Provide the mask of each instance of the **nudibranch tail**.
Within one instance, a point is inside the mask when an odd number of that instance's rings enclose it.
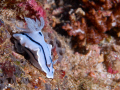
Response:
[[[51,63],[50,68],[49,66],[50,71],[51,72],[47,73],[47,77],[49,78],[53,78],[54,77],[53,73],[54,75],[53,63]]]
[[[25,22],[26,21],[29,31],[28,29],[29,32],[24,32],[17,34],[13,34],[13,36],[17,41],[18,39],[18,41],[27,53],[28,54],[30,55],[30,59],[28,60],[31,60],[32,63],[33,61],[34,67],[37,61],[39,63],[35,66],[38,68],[40,68],[47,74],[45,75],[49,78],[53,78],[54,72],[53,64],[51,54],[52,45],[46,43],[44,39],[44,35],[42,34],[41,30],[44,26],[44,20],[42,16],[40,19],[40,21],[36,19],[36,21],[33,20],[35,19],[25,18]],[[26,29],[21,28],[17,27],[19,29],[23,29],[25,31]],[[16,46],[18,46],[17,44]]]

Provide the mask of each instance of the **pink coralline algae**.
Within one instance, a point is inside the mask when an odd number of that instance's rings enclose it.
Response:
[[[2,70],[5,76],[10,77],[12,77],[15,71],[15,67],[13,65],[12,66],[10,62],[6,62],[4,63],[0,63],[0,67]]]
[[[45,21],[46,15],[46,14],[44,10],[41,5],[40,5],[35,1],[37,0],[28,0],[25,2],[20,3],[17,5],[21,8],[23,8],[21,9],[25,12],[27,11],[26,16],[27,17],[33,18],[37,17],[38,18],[43,17]],[[33,17],[33,16],[34,16],[35,17]],[[24,14],[25,14],[25,13],[24,13]]]
[[[29,0],[27,1],[34,10],[37,11],[37,15],[41,16],[42,17],[46,16],[45,15],[45,13],[42,7],[38,5],[36,1],[34,0]]]
[[[109,66],[107,70],[107,72],[112,73],[110,74],[114,74],[118,73],[118,70],[113,70],[111,66]]]

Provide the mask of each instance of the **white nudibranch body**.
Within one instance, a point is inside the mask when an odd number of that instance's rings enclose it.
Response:
[[[52,45],[48,44],[44,41],[44,36],[41,31],[44,26],[44,20],[42,16],[40,19],[40,22],[37,18],[36,21],[34,19],[26,18],[25,19],[26,22],[28,27],[27,29],[21,28],[20,28],[16,26],[16,28],[23,30],[24,32],[16,34],[13,34],[13,37],[17,40],[18,40],[21,45],[22,47],[23,45],[23,49],[29,54],[30,58],[30,62],[39,69],[41,69],[45,72],[47,77],[49,78],[53,78],[54,72],[53,64],[51,54]]]

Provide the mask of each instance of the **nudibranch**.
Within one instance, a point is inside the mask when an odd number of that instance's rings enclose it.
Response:
[[[25,22],[26,20],[27,26],[29,28],[21,28],[16,26],[16,28],[22,30],[23,32],[21,33],[13,34],[13,38],[15,38],[17,42],[16,44],[15,42],[15,46],[17,46],[18,47],[17,50],[20,51],[19,49],[19,46],[22,46],[22,50],[21,51],[24,50],[28,54],[30,58],[29,59],[32,64],[39,69],[41,69],[45,72],[47,77],[49,78],[53,78],[54,72],[53,64],[51,54],[52,45],[48,44],[44,41],[44,35],[42,33],[42,31],[41,31],[44,26],[44,21],[43,17],[40,17],[40,22],[37,18],[36,20],[29,18],[28,18],[25,17]],[[19,42],[20,45],[18,45],[18,42]]]

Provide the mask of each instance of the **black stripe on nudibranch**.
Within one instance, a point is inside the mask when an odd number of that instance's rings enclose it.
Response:
[[[47,60],[45,54],[44,50],[41,44],[31,38],[31,37],[24,33],[21,34],[26,36],[32,41],[40,46],[41,46],[43,52],[46,65],[47,66]],[[47,67],[48,68],[49,72],[51,70]]]
[[[41,32],[38,33],[42,36]]]

